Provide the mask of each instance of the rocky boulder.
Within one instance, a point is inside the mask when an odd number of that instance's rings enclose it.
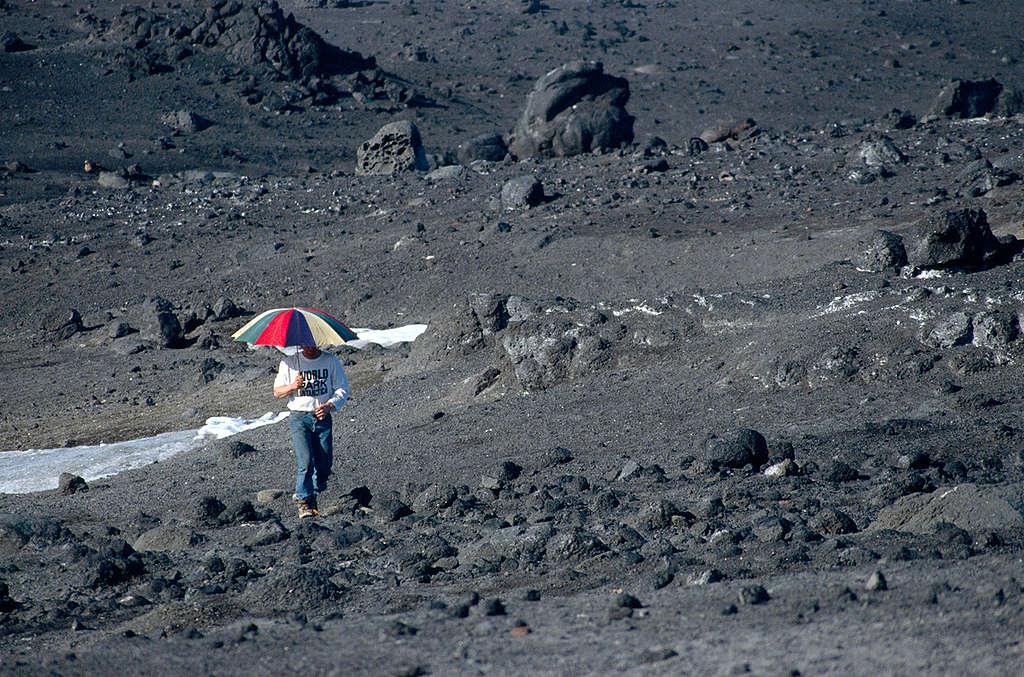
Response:
[[[456,150],[456,157],[459,163],[467,165],[475,161],[482,161],[497,162],[504,159],[508,151],[505,141],[500,134],[483,134],[474,137],[458,146]]]
[[[60,474],[58,482],[60,493],[64,495],[71,495],[76,493],[88,491],[88,486],[83,477],[70,473],[64,472]]]
[[[332,582],[330,572],[314,565],[300,566],[290,563],[282,563],[272,568],[265,576],[249,583],[240,598],[246,609],[256,613],[271,613],[275,611],[302,611],[307,612],[318,609],[340,598],[342,590]]]
[[[1011,501],[1019,504],[1020,487],[986,487],[973,484],[963,484],[952,487],[941,488],[932,493],[905,496],[882,510],[867,529],[871,531],[889,529],[914,533],[934,533],[941,523],[949,523],[969,532],[993,530],[1015,530],[1024,528],[1024,517]]]
[[[505,209],[513,210],[529,208],[539,205],[544,200],[544,191],[541,182],[530,176],[518,176],[510,179],[503,185],[501,194],[502,204]]]
[[[162,525],[153,528],[141,534],[134,544],[134,549],[139,552],[169,552],[190,550],[205,540],[203,536],[190,528],[182,526]]]
[[[181,346],[184,338],[183,328],[171,302],[161,297],[150,297],[143,303],[131,311],[131,325],[138,328],[142,339],[153,343],[159,347],[173,348]]]
[[[722,119],[703,130],[696,139],[704,144],[703,148],[696,146],[697,152],[692,152],[694,147],[691,139],[691,156],[707,150],[707,144],[744,139],[757,134],[758,128],[757,123],[751,118]]]
[[[906,162],[906,157],[899,149],[891,138],[886,135],[881,135],[868,139],[859,146],[856,155],[858,161],[871,168],[885,168]]]
[[[907,264],[907,254],[904,247],[902,237],[893,233],[879,229],[874,232],[870,241],[864,244],[856,253],[854,257],[854,263],[858,269],[871,272],[897,271],[903,266]]]
[[[424,171],[429,168],[418,128],[411,121],[404,120],[386,124],[370,139],[362,143],[357,150],[356,175],[391,175],[407,171],[417,170]]]
[[[526,389],[544,389],[563,381],[579,377],[593,372],[612,359],[610,338],[603,335],[602,328],[606,318],[598,313],[574,311],[561,315],[538,315],[510,325],[503,333],[501,344],[521,386]]]
[[[275,0],[251,0],[247,2],[218,2],[202,11],[162,15],[141,7],[124,7],[104,33],[103,38],[116,43],[143,44],[169,36],[177,41],[224,52],[229,59],[239,64],[269,71],[284,79],[297,80],[309,78],[327,71],[332,61],[332,51],[317,33],[284,12]]]
[[[766,440],[758,431],[749,429],[740,429],[717,435],[711,435],[703,442],[701,451],[705,460],[716,467],[721,466],[735,468],[741,468],[748,464],[758,467],[767,462],[769,457]]]
[[[163,114],[160,118],[160,122],[174,131],[184,134],[195,133],[207,128],[213,123],[192,111],[184,110],[178,110]]]
[[[525,108],[515,128],[509,150],[517,157],[560,157],[617,147],[632,142],[634,118],[627,113],[624,107],[630,95],[628,82],[623,78],[606,75],[600,62],[575,61],[556,68],[539,79],[528,96]]]
[[[986,213],[982,209],[964,208],[933,215],[911,230],[905,237],[907,256],[910,265],[921,268],[981,265],[992,263],[999,253],[1000,244],[989,228]]]
[[[975,81],[952,79],[944,86],[931,105],[928,115],[932,117],[950,117],[966,119],[992,115],[1000,117],[1010,117],[1024,111],[1024,100],[1019,92],[1003,85],[994,79]]]

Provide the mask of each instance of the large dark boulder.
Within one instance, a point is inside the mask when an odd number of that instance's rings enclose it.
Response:
[[[605,74],[601,62],[576,61],[556,68],[540,78],[528,96],[526,106],[515,128],[509,150],[519,158],[534,157],[561,157],[617,147],[632,142],[634,118],[627,113],[624,107],[629,98],[629,86],[626,79]]]
[[[701,450],[706,461],[715,466],[721,466],[739,468],[749,464],[755,467],[759,467],[768,461],[768,450],[765,438],[757,431],[750,429],[740,429],[717,435],[710,435],[703,443]]]
[[[161,297],[151,297],[130,312],[132,326],[137,327],[143,340],[151,342],[160,347],[172,348],[181,346],[184,339],[184,332],[180,320],[175,312],[171,302]]]
[[[1006,87],[994,79],[975,81],[953,79],[946,84],[934,100],[929,111],[930,116],[938,117],[973,118],[991,115],[1002,117],[1010,117],[1024,111],[1024,103],[1020,93],[1012,88]]]
[[[1000,243],[990,230],[985,212],[980,209],[965,208],[944,211],[940,214],[933,215],[911,230],[904,239],[909,264],[920,268],[980,265],[992,262],[999,252]]]

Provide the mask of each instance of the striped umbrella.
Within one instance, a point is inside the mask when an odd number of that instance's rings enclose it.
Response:
[[[356,334],[338,320],[321,311],[307,308],[279,308],[266,311],[257,316],[232,335],[233,340],[259,345],[283,347],[304,346],[321,346],[341,344],[358,338]]]

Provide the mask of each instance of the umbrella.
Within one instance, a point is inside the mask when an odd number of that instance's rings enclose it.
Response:
[[[266,311],[257,316],[232,335],[233,340],[259,345],[282,347],[305,346],[322,346],[338,344],[357,339],[357,335],[338,320],[321,311],[307,308],[279,308]]]

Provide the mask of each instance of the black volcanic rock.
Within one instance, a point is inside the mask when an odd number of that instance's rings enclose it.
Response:
[[[131,309],[129,313],[130,322],[133,327],[137,327],[143,340],[151,342],[159,347],[172,348],[180,347],[184,338],[183,328],[171,302],[159,296],[155,296],[146,299],[143,303]]]
[[[1019,92],[1000,83],[994,79],[976,81],[953,79],[946,84],[936,97],[929,110],[929,115],[962,118],[974,118],[992,114],[1002,117],[1010,117],[1024,111],[1024,103]]]
[[[821,510],[810,520],[809,525],[812,529],[824,534],[837,535],[848,534],[857,532],[858,528],[855,522],[846,513],[834,508],[829,507]]]
[[[76,493],[88,491],[88,486],[85,480],[80,476],[70,473],[64,472],[59,477],[59,489],[62,494],[67,495],[71,495]]]
[[[467,165],[475,161],[482,161],[497,162],[504,159],[508,151],[506,143],[501,134],[491,133],[476,136],[458,146],[456,150],[456,157],[459,163]]]
[[[874,232],[870,241],[857,251],[854,258],[855,265],[860,269],[872,272],[897,271],[903,266],[907,264],[907,255],[903,243],[903,238],[893,233],[879,229]]]
[[[267,613],[275,611],[305,611],[316,610],[340,598],[342,590],[330,580],[330,573],[325,569],[315,566],[300,566],[293,564],[282,563],[271,570],[264,576],[249,583],[240,598],[247,608],[256,613]]]
[[[629,83],[623,78],[606,75],[600,62],[574,61],[552,70],[539,79],[528,96],[526,106],[513,132],[509,150],[519,158],[570,156],[598,149],[610,149],[631,142],[633,137],[633,118],[623,108],[629,99]]]
[[[544,197],[544,190],[541,182],[531,176],[520,176],[509,179],[502,187],[501,195],[502,205],[509,210],[523,209],[536,206],[542,202]]]
[[[35,49],[35,47],[25,42],[15,33],[8,31],[0,34],[0,51],[7,53],[21,52]]]
[[[1000,243],[990,231],[985,210],[972,208],[964,208],[955,210],[946,210],[941,213],[932,215],[904,236],[909,265],[923,268],[980,265],[992,261],[999,253]]]
[[[711,435],[701,444],[701,451],[705,460],[714,465],[735,468],[741,468],[748,464],[758,467],[768,461],[768,450],[766,440],[759,432],[749,429],[740,429],[716,435]]]

